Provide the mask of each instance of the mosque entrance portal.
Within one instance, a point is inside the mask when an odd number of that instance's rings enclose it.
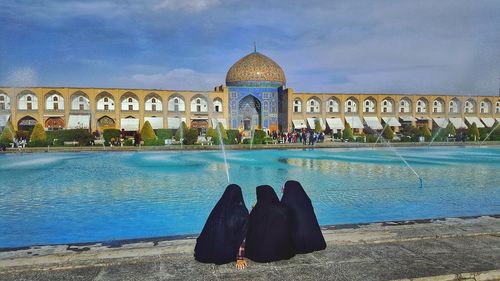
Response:
[[[249,95],[240,100],[239,105],[239,123],[242,128],[246,131],[251,131],[249,130],[260,128],[262,124],[261,123],[261,103],[255,96]]]

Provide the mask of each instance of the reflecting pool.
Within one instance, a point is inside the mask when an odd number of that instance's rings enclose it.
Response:
[[[210,211],[228,184],[221,151],[186,152],[103,152],[15,154],[0,154],[0,248],[40,244],[101,241],[199,233]],[[280,188],[287,179],[294,179],[301,182],[311,198],[321,225],[491,214],[500,214],[500,147],[434,147],[430,148],[400,148],[396,149],[423,178],[425,187],[421,188],[418,179],[390,149],[339,149],[227,151],[231,181],[242,186],[247,207],[251,208],[255,201],[255,186],[270,183],[281,196]]]

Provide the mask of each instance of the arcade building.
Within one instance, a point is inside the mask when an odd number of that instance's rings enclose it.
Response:
[[[236,62],[227,72],[225,86],[215,87],[213,91],[182,91],[151,89],[50,87],[0,87],[0,130],[10,121],[15,130],[31,130],[38,121],[48,130],[83,128],[94,131],[112,128],[134,131],[140,130],[145,122],[149,121],[154,129],[167,128],[177,129],[183,120],[190,127],[198,128],[202,131],[221,122],[227,128],[249,131],[253,129],[262,129],[272,131],[287,131],[314,128],[318,122],[324,130],[342,131],[347,123],[357,132],[367,127],[380,131],[386,125],[397,131],[404,126],[446,127],[450,121],[458,130],[474,123],[479,127],[492,127],[496,120],[500,121],[500,97],[467,95],[403,94],[324,93],[298,93],[287,87],[284,71],[276,62],[261,53],[254,51]]]

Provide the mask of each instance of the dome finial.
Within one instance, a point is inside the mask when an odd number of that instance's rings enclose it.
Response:
[[[256,42],[254,40],[254,53],[257,52],[256,49]]]

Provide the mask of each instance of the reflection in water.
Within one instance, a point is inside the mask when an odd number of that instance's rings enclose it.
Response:
[[[200,152],[76,153],[1,155],[0,161],[0,247],[38,244],[92,241],[198,233],[212,208],[219,199],[227,184],[223,157],[219,151]],[[412,165],[424,178],[427,186],[423,189],[416,188],[411,172],[395,156],[383,149],[342,149],[239,151],[228,151],[231,180],[242,187],[247,207],[255,203],[255,186],[269,183],[278,193],[286,180],[293,179],[300,181],[310,196],[321,225],[332,224],[500,213],[500,174],[500,148],[445,148],[409,148],[400,150]]]

